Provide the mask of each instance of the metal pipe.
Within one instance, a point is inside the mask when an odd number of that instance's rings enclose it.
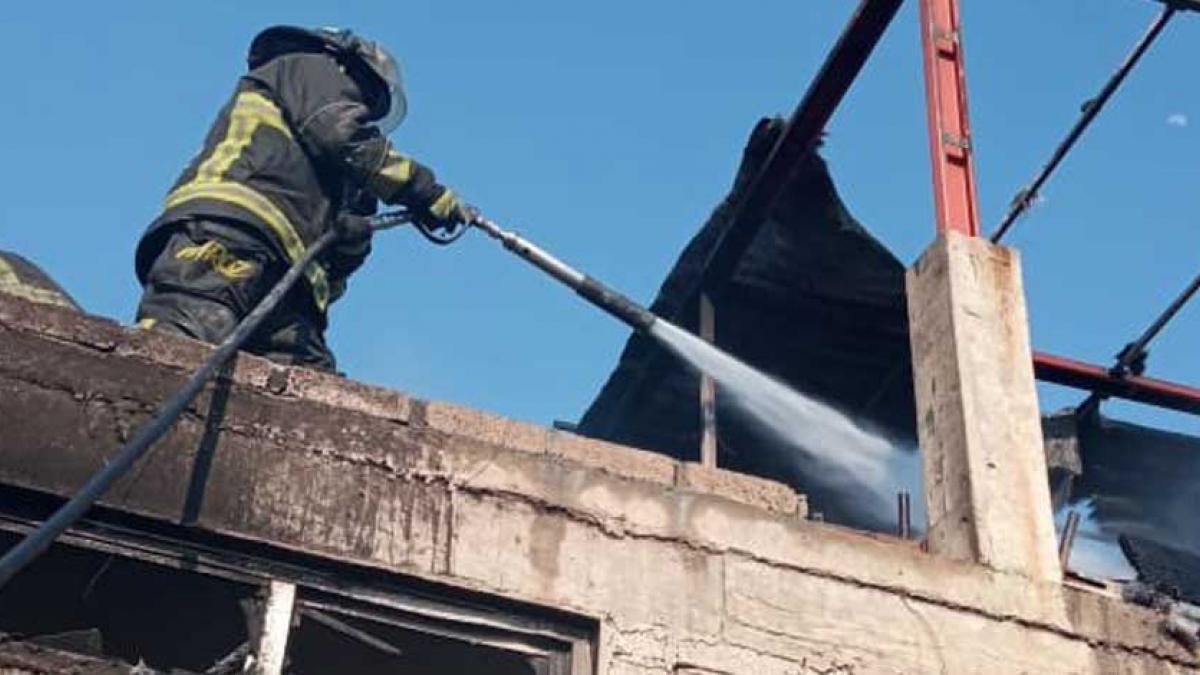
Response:
[[[91,507],[174,423],[222,365],[230,359],[290,290],[317,256],[338,237],[337,232],[330,230],[317,239],[301,258],[297,260],[272,289],[188,379],[180,390],[162,404],[154,418],[139,428],[130,440],[64,504],[46,521],[0,558],[0,588],[4,587],[11,578],[50,547],[56,539],[82,517]]]
[[[654,314],[617,291],[572,267],[536,245],[511,231],[505,230],[494,222],[478,215],[471,223],[499,242],[507,249],[572,289],[586,300],[640,332],[648,331],[657,318]]]
[[[1174,7],[1179,10],[1200,12],[1200,0],[1159,0],[1162,4]]]
[[[1122,360],[1118,363],[1117,368],[1122,369],[1128,368],[1131,363],[1138,358],[1148,345],[1169,322],[1195,294],[1200,287],[1200,275],[1197,275],[1191,282],[1155,320],[1132,345],[1131,349],[1126,352]]]
[[[1058,552],[1061,566],[1064,571],[1068,569],[1070,556],[1077,533],[1080,520],[1080,515],[1078,511],[1070,509],[1060,539]]]
[[[326,627],[393,657],[399,657],[403,656],[402,650],[370,633],[332,616],[322,611],[308,607],[303,607],[300,611],[302,617],[311,619]]]
[[[1009,210],[989,239],[994,243],[999,242],[1019,217],[1034,203],[1040,190],[1065,157],[1149,48],[1178,9],[1169,3],[1160,13],[1098,95],[1083,104],[1081,116],[1055,149],[1050,159],[1030,184],[1017,192],[1010,204]]]
[[[906,540],[911,538],[911,497],[909,491],[900,491],[897,496],[898,506],[898,528],[897,532],[899,537]]]

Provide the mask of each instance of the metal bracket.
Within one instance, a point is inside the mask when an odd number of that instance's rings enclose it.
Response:
[[[957,51],[961,44],[961,34],[959,30],[953,29],[948,30],[938,25],[934,24],[930,28],[931,34],[934,39],[939,45],[939,47],[950,53]]]
[[[969,137],[962,136],[943,130],[941,133],[941,140],[944,145],[948,145],[956,147],[966,151],[972,150],[972,144]]]

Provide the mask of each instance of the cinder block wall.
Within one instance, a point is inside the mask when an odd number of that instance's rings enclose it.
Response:
[[[807,522],[805,500],[780,485],[513,421],[450,404],[424,400],[338,378],[244,356],[239,361],[204,499],[193,515],[198,527],[237,537],[574,612],[598,621],[598,672],[614,675],[872,673],[1200,673],[1200,664],[1159,632],[1156,615],[1096,594],[929,556],[908,542]],[[207,352],[197,343],[122,328],[109,321],[0,296],[0,482],[65,495],[73,491]],[[127,482],[110,492],[107,505],[178,523],[207,404],[203,399]]]

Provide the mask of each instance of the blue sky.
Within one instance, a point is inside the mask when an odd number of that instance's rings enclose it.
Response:
[[[0,167],[0,246],[29,256],[56,276],[91,311],[129,321],[139,293],[132,271],[132,247],[243,70],[245,46],[258,29],[274,23],[347,26],[384,42],[404,61],[411,116],[392,138],[488,213],[638,300],[648,301],[681,248],[728,187],[749,128],[762,114],[790,112],[853,8],[851,1],[655,2],[568,3],[559,1],[230,2],[15,3],[5,11],[6,57],[0,64],[6,90],[0,110],[6,160]],[[1036,348],[1106,363],[1200,268],[1200,89],[1193,85],[1200,17],[1183,15],[1173,23],[1044,194],[1045,200],[1007,241],[1022,250]],[[434,250],[410,232],[395,231],[377,240],[376,252],[333,312],[332,345],[349,376],[430,397],[448,399],[539,422],[577,418],[607,376],[627,335],[626,329],[475,235],[448,250]],[[1159,8],[1148,0],[964,0],[967,60],[982,209],[990,230],[1016,188],[1025,182]],[[910,0],[829,128],[826,156],[849,208],[907,264],[933,237],[915,1]],[[1185,311],[1151,350],[1150,373],[1200,384],[1200,309]],[[1196,418],[1110,403],[1106,411],[1200,433]],[[1043,388],[1044,409],[1078,401],[1077,393]]]

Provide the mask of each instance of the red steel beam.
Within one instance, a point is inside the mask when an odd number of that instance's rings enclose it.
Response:
[[[920,0],[920,17],[927,104],[928,129],[935,199],[935,221],[938,233],[953,230],[976,237],[980,230],[967,99],[964,58],[957,0]]]
[[[1194,414],[1200,414],[1200,388],[1147,377],[1129,375],[1124,377],[1113,375],[1107,367],[1035,351],[1033,361],[1035,375],[1039,380],[1095,392],[1102,395],[1124,399]]]

